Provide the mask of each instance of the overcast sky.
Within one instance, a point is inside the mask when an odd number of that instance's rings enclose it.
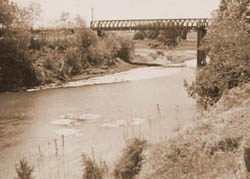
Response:
[[[59,17],[62,12],[69,12],[73,17],[77,14],[81,15],[88,23],[91,18],[91,8],[94,8],[94,19],[123,19],[144,18],[148,18],[152,19],[157,18],[189,18],[210,17],[213,10],[217,9],[219,4],[220,0],[32,0],[41,4],[42,10],[41,18],[43,23],[41,24],[46,24],[50,23],[55,19]],[[15,0],[20,3],[24,3],[31,0]]]

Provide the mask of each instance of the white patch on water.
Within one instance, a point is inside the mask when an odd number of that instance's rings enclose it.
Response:
[[[144,124],[146,120],[141,118],[134,118],[131,122],[127,122],[123,120],[113,121],[115,122],[110,122],[102,124],[102,127],[115,128],[117,128],[127,126],[129,125],[134,126],[138,126]]]
[[[60,129],[56,131],[55,131],[58,135],[62,136],[63,135],[67,137],[68,136],[77,135],[78,134],[78,130],[74,129]]]
[[[139,118],[134,118],[131,123],[131,125],[136,126],[141,125],[145,123],[145,119]]]
[[[84,120],[91,121],[96,120],[100,118],[101,118],[101,116],[97,114],[83,114],[76,118],[78,121],[86,121]]]
[[[119,120],[117,121],[116,121],[112,123],[110,122],[111,123],[106,123],[102,124],[102,127],[116,128],[126,126],[127,125],[125,121],[123,120]]]
[[[101,125],[103,126],[102,127],[115,128],[116,128],[115,124],[111,123],[105,123]]]
[[[75,122],[73,120],[67,119],[59,119],[61,120],[56,120],[49,122],[54,125],[57,125],[66,126],[64,125],[69,126],[73,126],[71,125]]]

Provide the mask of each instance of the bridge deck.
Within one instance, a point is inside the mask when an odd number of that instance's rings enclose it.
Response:
[[[210,25],[211,19],[207,18],[198,18],[194,19],[145,19],[125,20],[99,20],[91,21],[91,29],[96,30],[145,30],[160,29],[164,29],[168,27],[182,27],[190,29],[196,29],[196,30],[202,27],[207,27]]]

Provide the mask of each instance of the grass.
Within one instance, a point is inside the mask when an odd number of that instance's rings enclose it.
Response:
[[[83,175],[82,179],[100,179],[104,178],[105,174],[106,174],[107,168],[105,162],[98,164],[93,157],[93,159],[92,159],[85,154],[82,155],[83,167]]]
[[[145,140],[141,140],[137,138],[135,138],[128,142],[127,146],[123,151],[123,153],[121,157],[118,161],[115,166],[114,173],[114,178],[119,179],[132,179],[136,177],[139,173],[143,164],[144,156],[143,157],[143,152],[146,146],[146,142]]]
[[[203,178],[207,179],[220,178],[224,179],[233,178],[249,178],[246,168],[245,161],[247,161],[244,149],[250,144],[246,145],[250,138],[250,134],[249,130],[250,126],[249,118],[250,114],[249,110],[250,102],[250,86],[247,85],[242,88],[234,89],[219,102],[216,107],[212,108],[208,111],[202,113],[198,116],[196,121],[189,127],[181,130],[174,136],[169,139],[155,145],[151,148],[141,171],[139,178],[147,179],[148,178],[152,179],[183,178]],[[232,103],[235,105],[226,105]]]

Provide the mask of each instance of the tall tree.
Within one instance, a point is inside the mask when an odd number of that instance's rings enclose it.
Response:
[[[248,18],[247,18],[250,12],[250,0],[221,0],[220,6],[208,30],[207,36],[205,38],[205,47],[211,60],[209,64],[201,69],[198,74],[196,82],[188,88],[191,95],[192,94],[198,95],[202,102],[206,106],[211,105],[217,102],[223,94],[227,93],[232,88],[250,82],[250,38]]]

